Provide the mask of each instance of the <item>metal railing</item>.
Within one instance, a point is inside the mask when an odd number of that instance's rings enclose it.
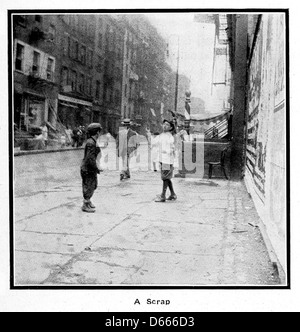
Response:
[[[218,123],[212,127],[206,130],[204,134],[205,134],[205,138],[211,139],[214,138],[224,138],[228,133],[228,123],[227,119],[224,119],[224,120]]]

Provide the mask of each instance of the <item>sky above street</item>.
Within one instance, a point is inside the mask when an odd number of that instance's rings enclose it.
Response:
[[[215,29],[214,24],[202,23],[194,22],[194,12],[186,12],[182,13],[149,13],[147,16],[152,24],[156,27],[159,32],[169,43],[170,62],[175,71],[177,67],[178,41],[179,39],[179,74],[185,74],[191,81],[191,92],[193,97],[199,97],[203,99],[207,105],[210,101],[211,86],[213,62],[213,53]]]

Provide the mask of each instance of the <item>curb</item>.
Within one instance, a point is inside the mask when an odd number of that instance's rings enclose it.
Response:
[[[281,284],[286,284],[286,274],[280,263],[274,250],[266,230],[266,228],[261,219],[259,217],[259,221],[258,225],[260,232],[262,236],[267,249],[268,254],[274,270],[274,272],[280,281]]]
[[[256,210],[259,216],[259,219],[257,225],[259,229],[265,245],[275,274],[278,279],[279,279],[281,284],[283,284],[287,285],[287,280],[286,273],[283,268],[277,256],[275,251],[268,234],[266,227],[266,225],[264,224],[262,219],[258,212],[258,207],[257,209],[256,203],[251,191],[251,186],[248,181],[250,181],[245,176],[243,182],[246,188],[246,190],[249,196],[252,200],[254,204]]]
[[[73,150],[83,150],[84,148],[85,147],[81,147],[77,148],[72,148],[56,149],[38,150],[33,150],[14,152],[14,156],[30,155],[33,154],[52,153],[55,152],[75,151]]]
[[[67,148],[45,149],[47,150],[24,150],[16,152],[14,150],[14,156],[18,156],[34,154],[50,153],[57,152],[71,151],[78,150],[83,150],[84,148],[84,146],[76,148],[75,147]],[[148,143],[146,142],[141,142],[140,145],[148,145]]]

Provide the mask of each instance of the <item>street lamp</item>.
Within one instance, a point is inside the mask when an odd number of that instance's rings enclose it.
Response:
[[[177,61],[176,77],[175,92],[175,105],[174,110],[176,114],[177,111],[177,106],[178,90],[178,85],[179,69],[179,36],[177,36],[178,40],[178,44]]]
[[[179,35],[175,34],[173,34],[168,37],[170,41],[171,40],[170,36],[176,36],[177,38],[177,56],[176,63],[177,61],[176,68],[175,86],[175,94],[174,107],[174,111],[176,114],[177,110],[177,105],[178,93],[178,89],[179,71]],[[167,57],[171,56],[170,55],[170,52],[168,48],[167,50]],[[173,51],[172,54],[173,55],[174,55]],[[169,42],[168,45],[169,47]]]
[[[185,93],[186,98],[185,101],[185,116],[184,125],[186,130],[189,136],[190,132],[190,107],[191,97],[191,93],[188,89]]]

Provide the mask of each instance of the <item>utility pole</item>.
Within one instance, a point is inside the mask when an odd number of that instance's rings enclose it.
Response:
[[[175,102],[174,109],[176,115],[177,110],[177,106],[178,90],[178,80],[179,72],[178,74],[179,68],[179,35],[178,38],[178,45],[177,62],[176,78],[175,91]]]

